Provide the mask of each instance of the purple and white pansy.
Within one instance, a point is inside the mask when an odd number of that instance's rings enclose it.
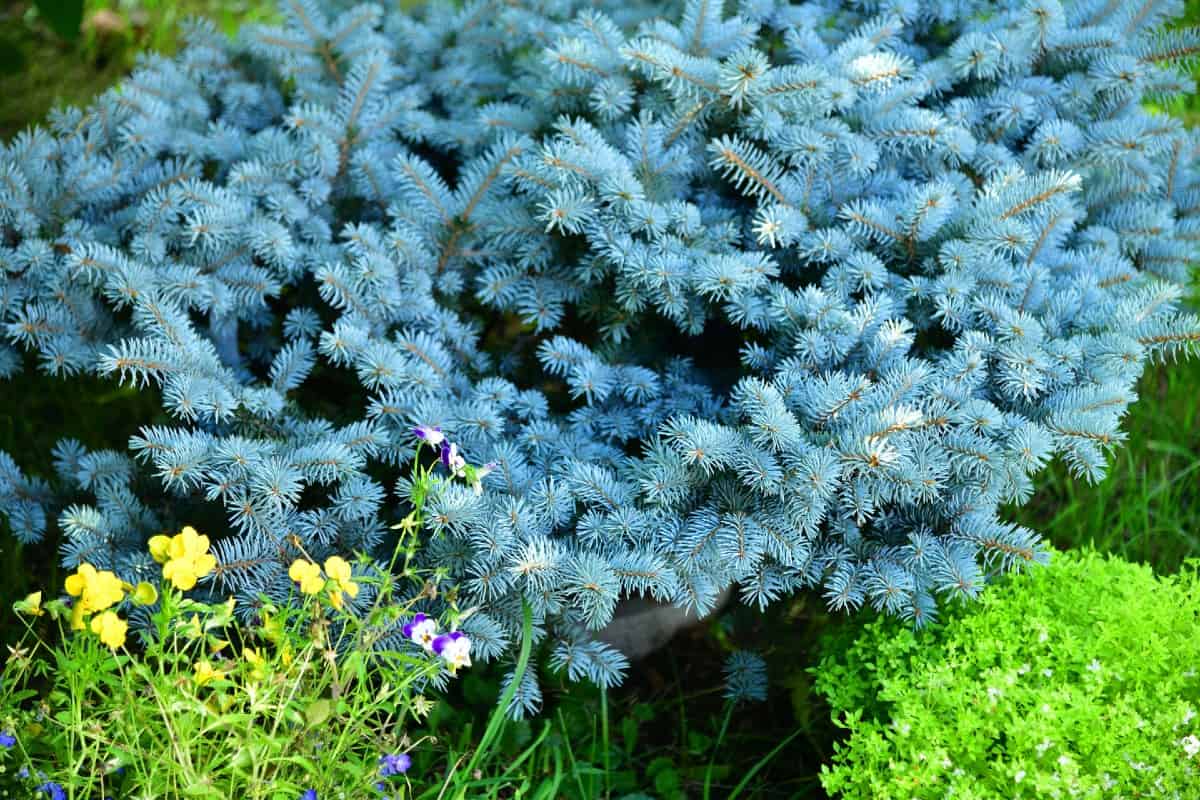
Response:
[[[471,642],[461,631],[453,631],[437,637],[433,643],[433,651],[444,658],[452,675],[456,673],[458,669],[471,666],[471,662],[469,653]]]
[[[409,623],[405,624],[402,630],[404,636],[423,647],[427,652],[433,652],[433,643],[437,635],[437,628],[436,621],[422,613],[418,612]]]
[[[465,473],[466,461],[459,451],[457,444],[446,441],[442,441],[440,456],[442,464],[456,477],[462,477]]]
[[[458,669],[471,666],[470,653],[471,641],[462,631],[453,631],[443,634],[438,634],[436,621],[423,613],[418,612],[402,629],[403,635],[429,652],[441,656],[446,662],[451,675],[456,674]]]
[[[480,467],[474,467],[468,464],[457,443],[449,440],[439,427],[422,424],[412,428],[412,432],[415,437],[435,448],[439,460],[443,466],[453,477],[464,479],[471,485],[477,495],[482,494],[482,480],[498,468],[498,462],[490,462]]]
[[[445,438],[439,426],[418,425],[412,429],[413,435],[435,448],[442,444]]]

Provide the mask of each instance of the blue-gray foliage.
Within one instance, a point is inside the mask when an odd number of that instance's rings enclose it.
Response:
[[[760,656],[749,651],[739,650],[730,654],[726,660],[723,669],[725,680],[724,697],[734,702],[760,702],[766,700],[768,684],[766,664]]]
[[[553,638],[550,667],[608,685],[620,679],[625,659],[592,639],[622,596],[637,592],[706,613],[726,586],[757,607],[809,586],[840,610],[868,604],[922,623],[934,617],[937,597],[974,597],[991,574],[1042,559],[1037,534],[1001,518],[1000,505],[1028,499],[1036,472],[1056,456],[1087,480],[1099,479],[1145,361],[1188,351],[1200,337],[1200,323],[1176,308],[1200,242],[1200,137],[1142,102],[1194,89],[1184,69],[1199,47],[1197,32],[1159,30],[1181,2],[901,0],[787,5],[772,0],[586,3],[567,0],[436,2],[409,14],[370,5],[291,0],[281,26],[245,28],[233,43],[197,23],[179,57],[147,57],[130,78],[85,110],[65,109],[0,150],[0,376],[31,363],[66,380],[85,370],[160,392],[172,424],[144,427],[124,454],[59,444],[56,476],[29,477],[0,453],[0,503],[18,537],[33,543],[57,523],[65,566],[85,560],[134,580],[151,573],[147,537],[219,509],[213,594],[286,598],[296,542],[316,556],[358,550],[387,559],[390,526],[405,513],[412,424],[440,425],[474,463],[499,462],[481,492],[447,482],[432,501],[423,565],[447,570],[483,657],[500,657],[518,632],[522,597],[534,606],[537,638]],[[542,695],[531,675],[514,704],[533,711]]]

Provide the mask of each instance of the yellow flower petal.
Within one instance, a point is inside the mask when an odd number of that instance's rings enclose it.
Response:
[[[167,562],[163,569],[163,576],[177,588],[184,591],[192,589],[197,581],[197,577],[188,562],[183,559],[174,559]]]
[[[204,554],[195,558],[193,563],[194,571],[198,577],[203,577],[209,574],[216,568],[217,562],[215,556],[208,554]]]
[[[296,559],[289,569],[289,577],[294,581],[300,584],[300,592],[307,594],[315,594],[321,591],[324,585],[319,567],[315,564],[303,559]]]
[[[69,595],[77,597],[81,595],[86,585],[83,576],[79,574],[72,574],[67,577],[65,581],[65,588]]]
[[[93,632],[99,635],[102,642],[114,650],[124,645],[128,626],[126,621],[122,620],[115,612],[107,611],[92,619],[90,627]]]
[[[76,573],[68,576],[65,582],[65,587],[68,593],[73,596],[81,596],[88,587],[95,581],[97,573],[93,566],[85,562],[79,565]]]
[[[71,625],[72,630],[84,630],[85,627],[83,619],[86,612],[82,602],[78,601],[72,606]]]
[[[149,541],[149,552],[158,564],[163,564],[168,558],[168,553],[171,541],[170,538],[164,535],[155,535]]]
[[[197,686],[202,686],[212,681],[224,678],[225,674],[223,671],[215,669],[209,661],[205,660],[200,660],[194,666],[194,680]]]
[[[164,578],[170,581],[175,587],[185,591],[194,587],[199,578],[206,576],[216,568],[216,558],[207,552],[210,544],[208,537],[200,534],[191,526],[185,526],[181,532],[170,539],[163,554],[165,562],[163,569]]]
[[[331,556],[325,562],[325,571],[330,578],[337,581],[348,581],[351,576],[351,570],[350,566],[345,560],[338,556]]]
[[[124,598],[125,594],[123,583],[113,572],[107,570],[97,573],[91,586],[85,592],[84,596],[91,611],[102,611],[118,603]]]

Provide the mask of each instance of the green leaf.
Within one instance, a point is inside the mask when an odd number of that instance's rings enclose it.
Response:
[[[678,790],[681,786],[681,780],[678,772],[673,768],[669,768],[661,771],[654,777],[654,783],[656,791],[663,795],[671,794]]]
[[[40,15],[57,35],[69,41],[74,41],[79,37],[83,16],[83,0],[33,0]]]
[[[624,748],[627,754],[632,754],[636,746],[638,738],[638,722],[633,718],[628,716],[622,719],[621,727],[624,744]]]
[[[333,708],[330,700],[326,698],[322,698],[313,702],[306,708],[305,713],[306,721],[309,727],[316,727],[330,718]]]
[[[610,774],[611,787],[614,792],[631,792],[637,789],[639,785],[638,776],[635,770],[631,769],[625,770],[613,770]]]
[[[646,703],[634,705],[632,712],[632,717],[639,722],[648,722],[653,720],[656,715],[656,711],[652,704]]]
[[[706,752],[709,748],[712,742],[712,738],[698,731],[689,731],[687,737],[689,751],[695,754],[701,754]]]

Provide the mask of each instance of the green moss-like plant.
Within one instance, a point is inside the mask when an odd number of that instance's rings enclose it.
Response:
[[[821,778],[826,790],[836,797],[909,800],[915,798],[1192,798],[1200,782],[1200,584],[1194,561],[1176,577],[1157,577],[1149,568],[1091,552],[1055,555],[1050,568],[1011,578],[941,626],[914,633],[890,618],[868,624],[856,638],[829,642],[824,659],[816,670],[816,688],[829,699],[836,721],[850,732]]]

